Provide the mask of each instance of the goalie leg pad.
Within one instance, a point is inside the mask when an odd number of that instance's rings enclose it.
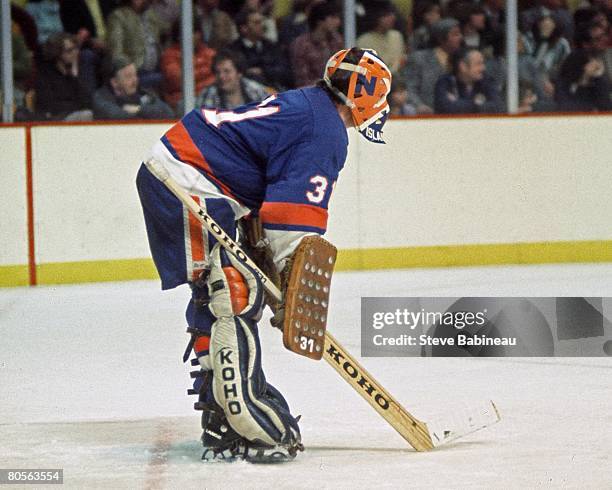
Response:
[[[301,439],[296,419],[290,414],[286,403],[274,388],[268,387],[261,366],[259,337],[254,321],[238,317],[221,318],[215,323],[211,339],[210,352],[214,372],[213,393],[216,401],[223,409],[230,425],[235,431],[249,441],[267,446],[284,445],[288,447],[299,445]]]
[[[239,261],[236,257],[224,250],[220,245],[216,244],[211,253],[211,270],[208,282],[210,297],[210,310],[216,318],[227,318],[238,315],[244,318],[257,320],[261,317],[263,306],[263,284],[253,269]]]

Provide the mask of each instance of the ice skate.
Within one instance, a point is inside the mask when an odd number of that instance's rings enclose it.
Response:
[[[236,433],[229,424],[221,408],[216,404],[202,404],[202,425],[203,431],[201,439],[205,450],[202,455],[202,460],[207,462],[220,461],[230,462],[238,460],[242,460],[257,464],[281,463],[293,460],[299,451],[303,451],[303,445],[297,442],[289,446],[282,445],[272,446],[250,442]]]

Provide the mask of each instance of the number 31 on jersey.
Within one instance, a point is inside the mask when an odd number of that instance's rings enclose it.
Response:
[[[324,200],[326,192],[328,188],[328,180],[326,177],[319,175],[315,175],[308,181],[315,186],[314,190],[306,192],[306,196],[308,200],[312,203],[316,204],[320,204]],[[335,186],[335,181],[332,185],[332,191]]]

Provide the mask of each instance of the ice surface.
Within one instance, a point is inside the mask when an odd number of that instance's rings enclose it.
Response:
[[[180,362],[187,339],[182,316],[188,293],[186,288],[161,293],[155,281],[10,289],[0,290],[0,468],[63,468],[66,488],[398,488],[612,488],[612,358],[500,359],[360,358],[359,301],[361,296],[612,296],[612,265],[547,266],[471,268],[344,273],[334,276],[329,329],[412,414],[425,421],[446,416],[454,410],[493,398],[501,413],[502,422],[429,453],[415,453],[329,366],[296,356],[283,348],[280,333],[261,325],[266,375],[286,396],[295,412],[303,415],[301,425],[307,450],[292,463],[278,466],[200,462],[198,414],[192,410],[193,397],[186,397],[189,367]]]

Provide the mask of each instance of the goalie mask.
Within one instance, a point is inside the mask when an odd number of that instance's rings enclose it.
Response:
[[[356,48],[342,50],[334,54],[327,62],[322,80],[330,90],[351,109],[352,118],[357,129],[369,142],[384,143],[382,136],[382,129],[388,116],[390,109],[386,98],[390,90],[392,77],[389,69],[374,50],[365,50]]]

